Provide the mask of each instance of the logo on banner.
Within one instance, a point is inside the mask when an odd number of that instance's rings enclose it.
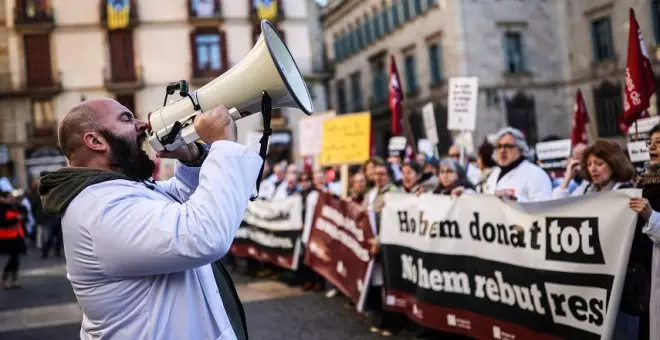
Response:
[[[546,217],[546,259],[557,261],[596,264],[605,264],[598,231],[598,218],[582,218]]]
[[[454,326],[454,328],[457,324],[456,320],[456,316],[452,314],[448,314],[447,317],[447,324],[450,326]]]
[[[508,333],[502,331],[500,327],[496,326],[493,326],[493,338],[496,339],[513,340],[516,338],[515,335]]]

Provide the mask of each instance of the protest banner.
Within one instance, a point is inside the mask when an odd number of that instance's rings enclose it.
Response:
[[[325,120],[324,124],[322,140],[322,145],[319,162],[323,166],[351,164],[359,164],[367,160],[370,155],[371,121],[371,114],[368,112],[347,115],[343,115]]]
[[[628,207],[629,197],[641,195],[641,190],[630,189],[585,196],[525,204],[503,201],[494,196],[470,195],[455,198],[433,195],[386,194],[382,216],[381,241],[382,258],[385,269],[385,305],[388,309],[403,312],[417,322],[427,327],[484,339],[607,339],[611,336],[617,313],[637,215]]]
[[[375,239],[366,210],[358,204],[335,198],[326,193],[320,193],[315,210],[308,245],[308,250],[305,255],[305,262],[308,266],[328,280],[355,303],[358,311],[362,312],[366,296],[371,269],[373,264],[371,252],[371,244]]]
[[[249,203],[240,227],[237,232],[234,241],[230,250],[233,255],[240,257],[249,257],[264,262],[268,262],[283,268],[296,270],[300,253],[300,239],[303,225],[302,216],[302,198],[299,194],[284,199],[271,201],[263,200],[254,201]]]

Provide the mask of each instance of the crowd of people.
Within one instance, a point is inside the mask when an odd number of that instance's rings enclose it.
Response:
[[[451,146],[444,158],[439,159],[418,154],[414,159],[405,159],[402,153],[390,154],[388,158],[373,157],[359,167],[352,167],[350,173],[348,199],[361,205],[371,213],[371,223],[380,231],[380,213],[384,206],[384,194],[391,192],[402,192],[420,195],[426,193],[446,195],[494,194],[502,199],[520,202],[535,202],[636,187],[643,189],[643,197],[630,199],[630,208],[639,214],[614,333],[614,339],[660,339],[660,326],[649,322],[660,316],[660,305],[652,292],[660,285],[657,281],[660,268],[660,247],[653,245],[660,243],[660,207],[660,124],[651,130],[648,145],[651,158],[644,173],[637,173],[624,148],[615,142],[599,139],[589,145],[575,144],[566,168],[559,176],[544,170],[538,165],[522,132],[510,127],[502,129],[495,135],[494,143],[482,142],[474,156],[470,155],[458,145]],[[306,224],[311,222],[311,208],[320,190],[340,196],[342,190],[338,168],[332,167],[311,172],[302,171],[295,165],[275,164],[272,168],[266,167],[260,195],[261,199],[277,199],[296,194],[302,195],[307,209],[304,213]],[[376,243],[372,249],[376,260],[366,306],[371,320],[371,331],[386,336],[396,334],[412,324],[404,315],[384,311],[380,287],[383,285],[382,268],[378,258],[379,248]],[[320,290],[329,285],[303,265],[296,273],[291,273],[306,290]],[[252,273],[259,276],[270,275],[274,269],[251,259],[250,269],[259,267],[263,270]],[[420,338],[438,338],[439,332],[421,329]],[[327,295],[332,297],[336,291],[330,288]],[[461,154],[468,156],[461,163]]]

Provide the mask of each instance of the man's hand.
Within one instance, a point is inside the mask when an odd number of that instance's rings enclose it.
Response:
[[[216,141],[225,140],[236,142],[237,140],[237,128],[235,123],[229,115],[228,111],[224,106],[220,106],[209,111],[200,113],[195,117],[194,124],[195,130],[202,140],[209,145]]]
[[[629,207],[637,213],[647,221],[649,220],[653,211],[648,200],[648,199],[640,197],[632,197],[629,202]]]
[[[201,155],[198,146],[194,143],[184,145],[184,146],[174,151],[164,151],[158,152],[156,156],[160,158],[178,159],[182,162],[191,163],[199,159]]]

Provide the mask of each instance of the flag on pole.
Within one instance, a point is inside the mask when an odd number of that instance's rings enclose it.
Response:
[[[277,17],[278,11],[278,2],[275,0],[255,0],[256,2],[257,15],[259,19],[264,20],[274,21]]]
[[[655,82],[648,53],[645,46],[639,26],[636,19],[634,10],[631,8],[629,14],[629,33],[625,82],[624,109],[624,115],[620,126],[623,131],[627,133],[628,128],[638,119],[646,115],[646,110],[650,105],[650,98],[655,92]]]
[[[130,4],[129,0],[107,0],[107,26],[109,30],[120,29],[129,27],[130,17]]]
[[[399,136],[402,134],[403,130],[402,104],[403,98],[402,92],[400,84],[400,80],[394,56],[390,56],[389,85],[389,104],[391,111],[391,132],[393,136]]]
[[[589,123],[589,119],[586,106],[580,89],[578,89],[576,95],[575,101],[572,121],[571,140],[571,145],[574,146],[579,143],[588,144],[587,131],[587,124]]]

